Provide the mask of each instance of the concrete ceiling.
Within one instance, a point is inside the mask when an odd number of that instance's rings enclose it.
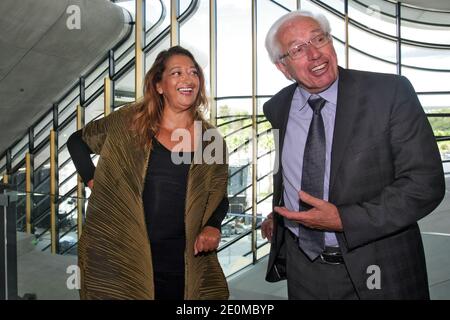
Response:
[[[93,62],[97,62],[106,52],[127,35],[130,27],[128,13],[121,8],[106,0],[0,0],[0,131],[0,154],[26,133],[28,128],[46,112],[61,94],[71,86]],[[69,29],[68,22],[76,27],[76,14],[70,5],[76,5],[80,13],[80,29]]]

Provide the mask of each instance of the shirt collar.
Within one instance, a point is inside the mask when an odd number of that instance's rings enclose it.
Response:
[[[338,82],[338,77],[332,84],[332,85],[325,90],[315,95],[319,96],[325,99],[327,103],[325,107],[330,104],[335,108],[337,104]],[[298,106],[300,106],[299,110],[302,110],[307,104],[308,99],[313,95],[303,88],[298,85],[294,94],[294,98],[298,99]]]

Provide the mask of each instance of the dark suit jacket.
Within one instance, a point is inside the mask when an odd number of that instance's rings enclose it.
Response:
[[[431,212],[441,201],[445,192],[445,183],[440,157],[433,133],[412,85],[406,78],[394,75],[339,69],[338,99],[332,148],[329,201],[338,207],[344,231],[336,234],[351,279],[361,299],[429,299],[427,276],[423,246],[417,221]],[[281,161],[283,142],[293,95],[297,85],[293,84],[283,89],[264,104],[264,113],[274,129],[280,129],[280,142],[277,146],[279,170],[274,175],[274,188],[273,205],[282,204],[283,185]],[[274,213],[274,231],[266,279],[271,282],[285,279],[285,255],[283,218]],[[373,273],[371,265],[379,266],[381,281],[381,289],[369,289],[367,282],[371,283],[370,277]]]

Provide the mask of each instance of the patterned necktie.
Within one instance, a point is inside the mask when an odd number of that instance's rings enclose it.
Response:
[[[303,165],[302,172],[301,190],[319,199],[323,199],[325,164],[326,146],[324,125],[321,113],[321,111],[326,102],[323,98],[309,98],[308,102],[313,111],[313,115],[309,129],[304,151]],[[324,250],[324,231],[309,228],[299,223],[299,246],[311,260],[315,260]],[[299,211],[305,211],[311,209],[311,206],[299,200]]]

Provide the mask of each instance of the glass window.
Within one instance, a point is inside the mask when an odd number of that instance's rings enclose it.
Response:
[[[424,109],[427,113],[450,113],[450,107],[449,103],[450,99],[450,93],[448,94],[419,94],[418,96],[421,103]]]
[[[421,8],[416,8],[409,6],[404,2],[402,3],[401,12],[402,18],[406,20],[406,19],[418,22],[424,24],[440,24],[450,26],[448,18],[448,12],[441,12],[433,10],[429,10]]]
[[[248,96],[252,94],[252,36],[251,1],[218,0],[217,3],[217,94],[219,97],[232,96]]]
[[[25,165],[23,165],[19,168],[17,168],[15,172],[11,173],[10,178],[10,183],[14,185],[16,190],[20,191],[25,192],[26,188],[25,184],[26,180],[26,174]]]
[[[388,63],[383,61],[367,55],[367,54],[356,51],[357,50],[349,49],[349,67],[353,69],[378,72],[389,73],[396,73],[397,69],[396,64],[392,63]]]
[[[59,152],[58,159],[59,165],[59,169],[63,168],[65,166],[69,163],[71,162],[70,155],[66,146],[64,146]],[[60,177],[60,181],[62,181],[61,179],[61,175]]]
[[[441,141],[439,141],[437,142],[439,150],[441,155],[441,159],[444,161],[449,161],[450,163],[450,139],[449,140]],[[450,168],[449,164],[443,166],[449,169],[445,172],[448,173],[450,170]]]
[[[427,48],[402,44],[401,48],[402,60],[402,64],[412,67],[428,68],[432,69],[445,70],[450,74],[450,48],[446,49],[441,49]]]
[[[92,73],[86,78],[85,85],[85,96],[86,100],[88,99],[98,90],[104,85],[104,79],[109,76],[108,60],[105,60],[99,68],[95,69],[93,73]]]
[[[70,197],[68,197],[63,201],[59,205],[58,212],[59,240],[59,253],[66,255],[68,254],[73,255],[77,255],[77,244],[78,240],[77,229],[77,202],[76,193],[72,193]]]
[[[134,44],[125,49],[124,52],[119,54],[115,54],[115,70],[116,72],[122,69],[129,61],[135,57],[135,48]],[[132,36],[134,39],[134,34]]]
[[[50,152],[50,147],[48,143],[47,145],[40,150],[34,156],[34,165],[35,169],[36,169],[47,163],[49,164]]]
[[[132,32],[128,39],[120,46],[114,51],[115,67],[116,72],[119,70],[134,57],[134,52],[135,30],[135,25],[133,25]],[[135,0],[125,0],[117,3],[117,5],[121,6],[127,10],[131,14],[133,22],[135,19]],[[147,7],[150,0],[146,0]],[[158,0],[153,0],[156,1]]]
[[[193,0],[178,0],[179,2],[179,12],[182,13],[186,11],[191,3],[193,3]],[[208,2],[206,1],[198,1],[201,2]],[[201,3],[200,4],[201,6]]]
[[[397,62],[396,51],[397,45],[395,41],[385,39],[350,25],[349,30],[349,42],[350,46],[358,50],[362,51],[366,54],[385,60],[395,63]]]
[[[99,95],[95,100],[85,107],[85,122],[86,124],[95,119],[100,118],[100,116],[104,114],[104,94]]]
[[[146,45],[150,43],[165,29],[170,27],[170,11],[171,9],[170,0],[146,0],[146,24],[145,29],[147,30],[146,35],[145,43]]]
[[[275,144],[273,132],[270,124],[262,113],[263,104],[269,99],[258,99],[258,122],[257,126],[258,140],[258,145],[257,152],[258,150],[257,163],[257,177],[258,181],[257,188],[257,211],[258,217],[266,217],[272,210],[273,173],[275,162]]]
[[[426,92],[447,91],[449,90],[450,76],[450,72],[443,72],[414,69],[403,66],[402,69],[402,74],[410,80],[414,87],[417,92]]]
[[[53,114],[52,111],[51,111],[46,114],[46,115],[34,128],[34,132],[35,138],[36,140],[36,137],[43,129],[47,127],[48,123],[51,123],[53,118]]]
[[[3,172],[6,170],[6,156],[5,156],[1,158],[0,161],[0,176],[1,176],[6,173]]]
[[[60,174],[60,178],[64,178],[60,181],[59,189],[59,192],[61,196],[63,196],[68,192],[77,186],[77,174],[76,174],[74,166],[73,166],[69,164],[60,169],[61,170]]]
[[[401,34],[402,38],[419,42],[431,44],[441,44],[450,45],[450,36],[447,28],[441,28],[433,27],[431,32],[430,27],[421,25],[416,23],[402,21]]]
[[[64,99],[58,106],[58,122],[61,123],[65,121],[68,117],[75,113],[79,104],[79,99],[78,90],[74,90],[71,95],[68,95],[72,98],[71,100],[67,99]]]
[[[258,3],[258,15],[257,19],[258,23],[258,30],[257,37],[258,35],[257,51],[258,49],[257,57],[258,61],[257,88],[257,95],[270,95],[274,94],[282,88],[292,83],[291,81],[287,80],[284,76],[276,67],[272,62],[265,47],[265,37],[270,27],[279,17],[287,12],[286,10],[269,1],[262,1]]]
[[[21,161],[25,158],[25,155],[28,150],[28,134],[26,134],[19,142],[14,145],[11,152],[12,160],[12,167],[14,167]]]
[[[58,149],[62,148],[66,143],[71,134],[76,131],[76,119],[73,119],[72,121],[63,128],[60,129],[58,133]]]
[[[14,159],[13,157],[12,163],[12,167],[13,169],[19,164],[24,162],[25,160],[25,155],[27,150],[25,149],[23,153],[24,154],[17,154],[17,155]]]
[[[374,1],[370,1],[370,6],[361,1],[349,1],[349,6],[348,10],[350,19],[354,20],[362,25],[370,27],[370,29],[378,31],[392,36],[396,36],[396,5],[383,0],[376,0]]]
[[[342,13],[344,13],[345,9],[344,4],[344,0],[321,0],[322,3]],[[305,1],[300,1],[301,9],[305,9],[304,6]]]
[[[34,192],[42,194],[48,194],[50,191],[50,147],[47,143],[47,146],[43,148],[35,155],[34,160],[34,169],[35,167],[34,176]]]
[[[34,145],[35,147],[39,145],[43,140],[48,138],[50,134],[50,131],[52,127],[53,123],[53,113],[49,112],[42,121],[39,122],[34,128]]]
[[[338,60],[338,64],[343,67],[345,67],[345,46],[343,42],[342,42],[338,39],[334,38],[333,43],[337,56]]]
[[[135,24],[132,29],[132,33],[126,41],[114,51],[115,67],[116,72],[119,70],[128,62],[134,57],[134,52],[135,30]],[[132,21],[135,21],[135,0],[125,0],[117,3],[117,5],[121,6],[127,10],[132,16]],[[146,0],[147,7],[150,0]],[[159,0],[152,0],[157,2]]]
[[[252,191],[251,187],[252,181],[251,165],[252,161],[252,99],[224,99],[217,101],[217,126],[226,141],[229,153],[229,174],[230,176],[228,189],[228,193],[230,204],[230,212],[242,214],[246,212],[248,208],[252,206]]]
[[[435,137],[450,137],[450,117],[446,116],[438,116],[432,115],[434,116],[428,116],[428,119],[433,129]]]
[[[448,13],[419,10],[402,5],[401,10],[402,20],[401,25],[402,29],[401,30],[402,37],[411,40],[428,43],[443,44],[448,45],[450,44],[449,23],[449,17]],[[440,26],[436,24],[442,24]]]
[[[167,37],[155,47],[145,54],[145,68],[146,72],[150,69],[156,57],[160,51],[167,49],[170,47],[170,39],[171,38]]]
[[[264,2],[267,3],[271,2],[274,4],[276,4],[277,3],[290,11],[294,11],[297,10],[297,0],[277,0],[275,1],[262,1],[258,2],[258,6],[257,10],[260,11],[262,11],[263,10],[261,6]]]
[[[117,107],[126,104],[135,100],[135,69],[134,67],[126,73],[122,77],[115,81],[114,100],[114,107]]]
[[[58,106],[58,114],[61,114],[67,106],[71,104],[73,101],[79,97],[79,86],[76,86],[73,90],[68,93],[59,103]]]
[[[59,132],[58,145],[59,150],[58,157],[58,162],[59,166],[58,170],[59,180],[59,191],[60,195],[64,195],[73,188],[74,188],[77,182],[76,178],[75,169],[73,163],[70,159],[70,155],[68,151],[66,143],[71,134],[76,130],[76,119],[74,119]]]
[[[202,68],[205,76],[205,82],[206,90],[209,91],[209,73],[210,65],[209,53],[210,49],[209,22],[209,1],[200,1],[198,8],[194,15],[188,18],[180,27],[180,45],[191,51],[197,61]],[[191,0],[185,2],[191,2]]]

